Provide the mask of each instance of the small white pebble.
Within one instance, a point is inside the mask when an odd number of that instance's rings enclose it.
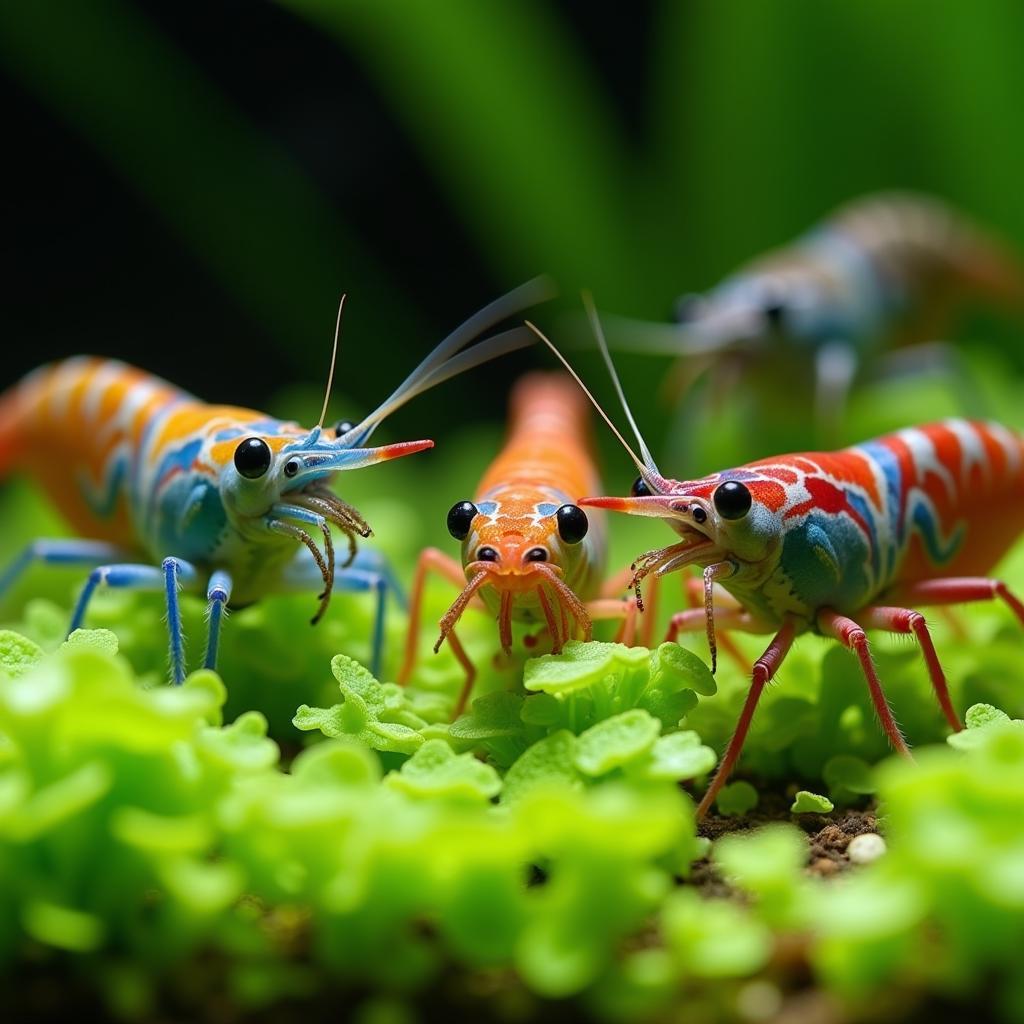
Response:
[[[886,844],[884,839],[876,833],[864,833],[853,838],[848,845],[847,853],[851,862],[861,864],[873,862],[886,852]]]
[[[765,1021],[776,1018],[782,1006],[782,995],[778,987],[770,982],[762,980],[747,982],[739,991],[736,998],[736,1009],[743,1019],[755,1022]]]

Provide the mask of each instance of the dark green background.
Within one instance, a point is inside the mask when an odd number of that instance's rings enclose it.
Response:
[[[757,252],[784,241],[848,197],[879,188],[913,187],[939,194],[1024,244],[1023,5],[1013,0],[740,0],[614,5],[463,0],[299,0],[190,4],[89,0],[0,6],[0,54],[5,88],[5,237],[13,262],[4,287],[5,376],[11,379],[38,362],[80,350],[116,354],[169,377],[206,398],[282,408],[281,387],[322,388],[338,294],[349,292],[335,413],[362,412],[377,402],[437,339],[486,300],[542,270],[556,276],[569,299],[587,285],[605,310],[662,318],[679,292],[702,288]],[[512,359],[419,400],[396,417],[387,434],[444,437],[462,424],[502,416],[504,389],[518,370],[546,359],[539,351]],[[631,392],[650,419],[662,361],[622,359]],[[995,323],[974,335],[1016,357],[1018,333]]]

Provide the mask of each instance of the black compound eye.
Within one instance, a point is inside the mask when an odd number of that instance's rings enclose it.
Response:
[[[571,504],[565,504],[557,509],[556,515],[557,527],[560,538],[568,544],[577,544],[583,540],[589,530],[589,521],[584,511],[578,506]]]
[[[752,499],[749,489],[743,484],[734,480],[726,480],[714,491],[713,500],[716,510],[721,517],[727,520],[736,520],[745,516],[750,510],[752,503]]]
[[[470,530],[471,524],[478,511],[476,507],[472,502],[466,500],[456,503],[449,511],[447,517],[447,528],[449,533],[453,538],[461,541],[466,538]]]
[[[252,480],[264,476],[269,469],[272,461],[272,455],[269,445],[260,437],[249,437],[240,442],[234,453],[234,464],[237,471],[242,477]]]
[[[354,422],[347,420],[340,420],[334,427],[335,438],[339,438],[350,431],[354,426]]]
[[[535,547],[528,550],[523,558],[527,562],[542,562],[547,561],[548,555],[547,551],[542,547]]]
[[[477,561],[494,562],[499,561],[499,554],[494,548],[487,546],[482,546],[477,553]]]
[[[767,300],[762,309],[762,312],[769,327],[773,330],[778,330],[783,327],[786,313],[786,308],[783,302],[777,299]]]
[[[646,481],[642,477],[638,477],[633,483],[630,494],[636,497],[650,496],[652,492]]]

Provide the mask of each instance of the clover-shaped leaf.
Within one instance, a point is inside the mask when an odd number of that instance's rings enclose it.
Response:
[[[525,700],[521,696],[507,691],[496,691],[473,701],[470,712],[456,720],[450,727],[449,732],[453,738],[471,741],[520,735],[523,731],[522,721],[519,715]]]
[[[324,709],[300,705],[293,719],[293,726],[304,731],[320,730],[328,738],[354,737],[373,749],[384,752],[411,753],[424,743],[423,736],[413,726],[393,719],[405,716],[400,688],[393,684],[381,684],[358,662],[344,655],[337,655],[332,659],[331,667],[344,698],[343,703]]]
[[[748,782],[741,780],[723,786],[716,799],[716,806],[720,814],[727,816],[740,816],[744,815],[757,806],[759,799],[758,793],[754,786]]]
[[[200,733],[199,744],[207,754],[222,765],[235,771],[256,772],[272,767],[277,763],[279,753],[277,745],[267,737],[267,720],[261,713],[254,711],[244,712],[234,723],[222,728],[208,727]]]
[[[705,696],[717,694],[717,685],[709,667],[697,655],[675,643],[667,642],[660,645],[651,655],[651,686],[673,691],[687,689]]]
[[[632,709],[600,722],[584,732],[577,739],[575,758],[576,767],[589,776],[599,776],[639,758],[652,748],[660,733],[660,722],[642,709]]]
[[[959,750],[972,750],[984,745],[994,733],[1006,730],[1024,728],[1024,721],[1012,719],[1003,711],[991,705],[985,704],[974,704],[968,710],[965,717],[966,729],[947,736],[947,743]]]
[[[861,759],[850,755],[838,755],[829,759],[823,767],[823,776],[834,798],[843,798],[845,794],[868,795],[876,792],[877,787],[871,766]]]
[[[560,730],[532,745],[513,764],[506,775],[501,797],[503,803],[513,802],[532,790],[549,786],[576,788],[583,782],[575,765],[577,738],[567,730]]]
[[[830,813],[834,808],[833,802],[826,797],[804,790],[798,791],[790,808],[791,813],[797,814],[812,813]]]
[[[637,762],[637,772],[644,777],[655,780],[682,781],[706,774],[714,767],[717,759],[714,751],[701,743],[699,735],[691,729],[659,737],[650,750],[645,760]]]
[[[483,802],[498,794],[502,786],[501,780],[494,768],[478,760],[471,753],[457,754],[442,740],[434,739],[426,742],[403,764],[400,771],[389,774],[386,781],[390,787],[418,797],[443,797]]]
[[[615,672],[642,667],[648,661],[649,653],[646,648],[628,648],[621,644],[613,643],[570,641],[559,655],[550,654],[529,660],[525,665],[523,683],[525,689],[553,694],[569,694],[586,688]]]

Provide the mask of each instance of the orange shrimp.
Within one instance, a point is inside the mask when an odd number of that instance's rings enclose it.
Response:
[[[585,513],[575,502],[575,495],[593,493],[599,479],[591,450],[587,401],[565,373],[533,373],[519,381],[511,394],[509,433],[505,445],[480,482],[475,500],[458,501],[447,514],[448,533],[462,542],[462,565],[438,549],[429,547],[420,557],[410,599],[410,618],[405,657],[398,681],[405,684],[414,669],[426,574],[433,569],[462,590],[440,622],[440,636],[434,647],[435,654],[446,639],[467,675],[454,715],[464,709],[476,672],[454,630],[465,609],[478,596],[497,620],[502,651],[512,652],[512,621],[540,624],[546,632],[554,654],[576,633],[590,640],[593,619],[623,618],[619,639],[631,644],[636,634],[637,600],[601,596],[607,551],[604,513]]]

